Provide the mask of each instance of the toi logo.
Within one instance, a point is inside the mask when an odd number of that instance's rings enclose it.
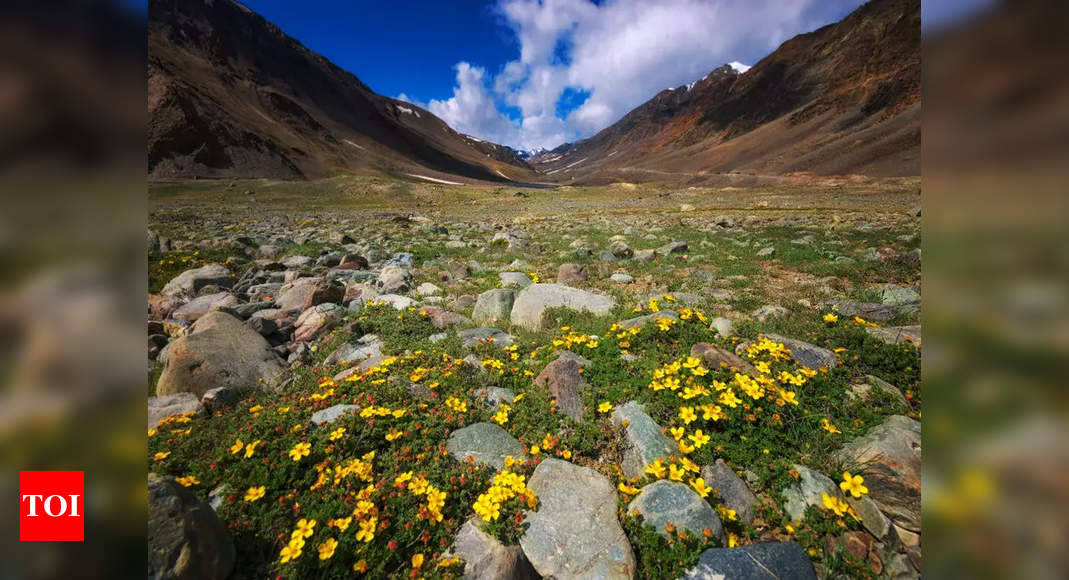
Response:
[[[84,541],[84,471],[21,471],[20,476],[20,541]]]

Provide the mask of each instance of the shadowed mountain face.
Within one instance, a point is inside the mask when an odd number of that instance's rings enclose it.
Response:
[[[231,0],[150,0],[148,28],[148,168],[151,178],[240,177],[309,178],[325,176],[337,170],[378,171],[401,174],[444,174],[495,181],[505,178],[531,179],[531,168],[509,148],[473,140],[453,131],[443,121],[417,106],[378,95],[356,77],[308,49],[247,8]]]
[[[920,175],[920,0],[873,0],[837,23],[791,39],[743,75],[724,65],[691,85],[664,90],[594,137],[541,154],[529,160],[551,180],[587,183],[662,180],[701,182],[724,173],[758,176],[805,172],[823,175],[853,173],[876,176]]]

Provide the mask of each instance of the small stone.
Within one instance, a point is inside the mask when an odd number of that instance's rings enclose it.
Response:
[[[421,296],[435,296],[440,294],[441,290],[439,287],[431,283],[427,282],[419,285],[416,290],[417,294]]]
[[[620,272],[616,272],[610,276],[610,281],[620,284],[630,284],[634,282],[634,278],[630,275],[626,273]]]
[[[766,322],[770,320],[784,320],[790,315],[790,311],[783,307],[776,305],[767,305],[755,310],[751,315],[760,322]]]
[[[200,402],[210,414],[235,406],[240,400],[240,393],[232,389],[225,387],[218,387],[209,390],[202,396]]]
[[[628,259],[634,256],[634,250],[627,244],[620,240],[618,240],[611,243],[608,250],[615,257],[619,259]]]
[[[155,428],[161,420],[174,415],[179,415],[188,413],[203,414],[205,409],[198,397],[194,394],[186,392],[180,392],[173,394],[148,398],[148,428]]]
[[[734,330],[732,321],[726,318],[718,317],[711,320],[710,330],[715,330],[721,338],[726,338],[734,335]]]
[[[502,287],[525,288],[533,283],[530,278],[526,273],[520,272],[503,272],[498,274]]]
[[[499,541],[480,529],[475,520],[470,518],[460,529],[454,539],[452,552],[464,562],[464,578],[468,580],[537,580],[539,576],[530,563],[519,546],[504,546]]]

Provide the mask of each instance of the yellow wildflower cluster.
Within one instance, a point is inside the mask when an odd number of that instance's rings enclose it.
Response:
[[[756,359],[762,356],[762,354],[775,361],[786,361],[790,359],[791,353],[783,344],[774,342],[765,337],[761,337],[759,340],[747,346],[746,351],[748,358],[752,359]]]
[[[381,417],[393,416],[395,418],[402,418],[406,413],[406,409],[400,409],[392,410],[387,407],[377,407],[373,405],[361,409],[359,414],[362,418]]]
[[[584,346],[588,348],[597,348],[600,338],[595,335],[588,335],[576,332],[566,325],[560,329],[565,332],[562,336],[552,341],[553,346],[559,348],[570,349],[576,346]]]
[[[445,403],[447,407],[458,413],[462,413],[467,411],[467,403],[455,397],[450,396],[446,399]]]
[[[700,467],[692,461],[682,456],[667,464],[661,458],[646,466],[645,472],[658,479],[666,478],[672,481],[683,482],[688,478],[688,473],[695,474],[700,473]],[[687,482],[704,498],[712,488],[707,488],[703,479],[691,477]]]
[[[504,470],[494,475],[491,487],[478,497],[473,507],[476,514],[488,522],[497,520],[500,515],[500,509],[503,503],[518,496],[525,501],[529,509],[533,510],[537,508],[537,498],[533,491],[526,487],[526,477],[508,470]]]

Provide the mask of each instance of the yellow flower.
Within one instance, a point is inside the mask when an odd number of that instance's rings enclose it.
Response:
[[[300,461],[301,458],[309,455],[311,445],[308,443],[298,443],[289,451],[289,455],[293,461]]]
[[[700,448],[710,441],[710,436],[704,434],[701,429],[697,429],[693,434],[688,437],[693,443],[695,448]]]
[[[403,432],[398,430],[395,428],[391,428],[389,432],[385,436],[386,441],[391,442],[399,438],[403,435]]]
[[[418,569],[421,568],[424,562],[424,556],[421,552],[416,554],[411,557],[411,564],[414,569]]]
[[[695,412],[693,407],[685,406],[679,408],[679,417],[685,424],[689,424],[697,419],[697,415]]]
[[[304,538],[310,537],[313,533],[317,522],[315,519],[309,519],[301,518],[297,524],[297,528],[294,532],[293,536],[298,536]]]
[[[153,428],[152,429],[148,429],[147,435],[149,436],[147,437],[152,437],[156,435],[157,431],[157,429]]]
[[[823,418],[821,421],[823,429],[832,434],[841,433],[841,431],[835,426],[826,418]]]
[[[690,484],[697,493],[703,498],[707,497],[711,489],[706,484],[703,478],[699,477],[691,480]]]
[[[669,479],[682,482],[685,471],[673,463],[669,467]]]
[[[319,560],[328,560],[333,556],[338,545],[338,541],[333,538],[330,538],[318,546]]]
[[[190,475],[188,476],[176,478],[176,482],[186,487],[190,487],[198,484],[201,482],[194,476]]]
[[[166,451],[168,452],[159,452],[155,453],[154,457],[154,461],[160,461],[167,458],[170,454],[172,452]]]
[[[251,458],[253,455],[257,446],[261,443],[261,440],[257,440],[250,443],[245,446],[245,453],[244,458]]]
[[[824,507],[834,512],[838,516],[844,515],[849,509],[848,504],[836,497],[831,497],[826,493],[822,493],[822,502]]]
[[[283,547],[280,553],[281,557],[281,563],[285,564],[298,558],[302,552],[302,547],[289,544]]]
[[[645,472],[659,479],[663,478],[666,472],[663,464],[662,460],[659,459],[652,463],[646,466]]]
[[[265,486],[260,486],[258,487],[249,487],[243,499],[248,502],[253,502],[258,500],[265,496]]]
[[[729,548],[737,547],[738,543],[738,536],[733,533],[727,533],[728,539],[727,543]]]
[[[852,476],[847,470],[843,474],[844,481],[840,482],[840,488],[844,491],[849,493],[855,498],[859,498],[863,495],[868,493],[868,488],[863,485],[863,477],[859,475]]]
[[[669,429],[670,432],[674,440],[679,441],[684,437],[685,431],[683,427],[674,427]]]
[[[502,408],[498,410],[495,414],[492,419],[498,424],[503,425],[508,422],[509,419],[507,410]]]
[[[228,449],[232,454],[236,454],[240,452],[244,447],[243,442],[239,439]]]
[[[347,430],[344,427],[340,427],[331,432],[329,436],[329,441],[336,441],[342,438]]]
[[[622,482],[618,484],[618,489],[622,492],[629,495],[633,495],[638,494],[640,490],[633,486],[627,485]]]
[[[357,572],[364,573],[368,570],[368,565],[365,559],[361,559],[353,565],[353,570]]]
[[[598,407],[598,411],[603,414],[611,411],[612,407],[611,403],[607,401],[603,401],[605,402],[600,403]]]
[[[535,445],[530,448],[530,453],[533,454],[538,454],[542,451],[541,450],[539,446]]]
[[[836,314],[832,313],[826,313],[823,317],[823,321],[827,323],[833,323],[838,322],[839,318]]]

